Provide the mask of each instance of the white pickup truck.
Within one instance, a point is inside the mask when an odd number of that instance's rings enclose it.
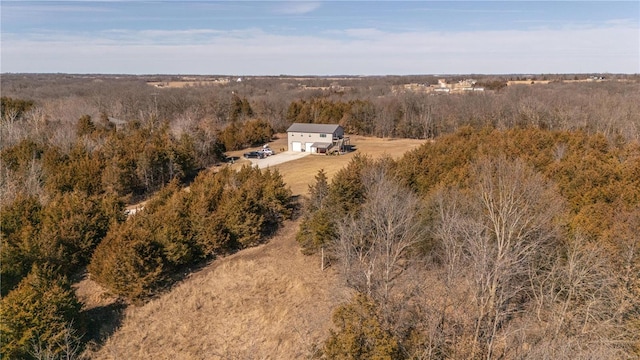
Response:
[[[262,153],[265,156],[269,156],[274,154],[273,150],[267,147],[260,150],[258,152]]]

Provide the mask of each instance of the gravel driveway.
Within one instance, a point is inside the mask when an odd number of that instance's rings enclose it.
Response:
[[[262,169],[298,159],[302,158],[311,154],[312,153],[306,152],[294,152],[286,151],[288,152],[277,153],[273,155],[267,157],[263,159],[249,159],[253,165],[255,165]]]

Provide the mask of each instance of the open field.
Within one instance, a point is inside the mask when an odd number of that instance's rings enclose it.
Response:
[[[167,293],[141,307],[131,307],[127,309],[122,325],[92,359],[295,359],[306,358],[313,350],[312,346],[327,337],[333,307],[349,299],[349,291],[339,281],[333,269],[321,271],[319,256],[302,256],[294,239],[299,222],[287,222],[284,228],[269,243],[242,251],[219,260],[191,275],[183,282]]]
[[[340,156],[310,155],[303,158],[275,166],[281,173],[286,184],[289,185],[294,195],[306,195],[309,184],[313,183],[315,176],[320,169],[324,169],[329,179],[349,162],[356,153],[377,158],[384,156],[389,156],[396,159],[400,157],[406,152],[420,146],[429,140],[380,138],[359,136],[351,136],[351,145],[357,150]],[[274,151],[279,152],[287,146],[286,134],[277,134],[277,139],[269,144]],[[229,152],[229,156],[241,157],[239,161],[233,165],[239,167],[250,162],[242,157],[242,153],[250,150],[241,151]]]
[[[308,186],[315,181],[315,176],[320,169],[324,169],[329,180],[357,154],[361,154],[376,158],[384,156],[389,156],[395,159],[400,157],[406,152],[416,148],[429,140],[380,138],[359,136],[351,136],[351,143],[355,151],[339,156],[329,156],[313,154],[306,156],[289,156],[296,159],[274,166],[282,175],[284,181],[291,189],[294,196],[307,194]],[[252,163],[259,163],[264,160],[243,158],[243,153],[260,149],[260,147],[227,152],[227,155],[238,159],[231,165],[235,170]],[[287,134],[277,134],[269,144],[278,156],[287,146]],[[144,206],[145,201],[127,206],[128,211],[134,212]],[[211,171],[216,171],[227,164],[212,166]]]

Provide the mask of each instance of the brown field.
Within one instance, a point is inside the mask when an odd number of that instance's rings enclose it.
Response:
[[[320,270],[320,256],[302,256],[295,239],[299,224],[297,220],[287,222],[277,235],[267,243],[215,261],[192,274],[168,292],[140,307],[129,306],[126,311],[119,327],[102,347],[88,354],[92,359],[302,359],[311,357],[315,345],[320,345],[328,335],[333,308],[349,299],[350,293],[332,268]],[[323,168],[331,177],[358,152],[375,158],[385,155],[398,158],[405,152],[422,144],[424,140],[386,139],[368,138],[356,136],[350,139],[357,151],[341,156],[310,155],[302,159],[276,166],[294,194],[305,194],[317,171]],[[110,298],[93,282],[85,278],[76,291],[87,308],[109,305]],[[276,152],[286,145],[286,136],[281,136],[270,145]],[[242,159],[231,166],[238,167],[249,162]],[[228,154],[241,157],[244,150]]]
[[[406,139],[386,139],[370,137],[356,136],[351,136],[351,144],[356,150],[347,154],[339,156],[311,155],[298,160],[275,166],[280,171],[286,184],[289,185],[294,195],[307,195],[308,185],[313,183],[315,176],[320,169],[324,169],[330,180],[335,173],[346,165],[355,154],[361,154],[376,158],[384,156],[389,156],[395,159],[400,158],[405,152],[417,148],[428,140]],[[274,151],[279,152],[287,147],[287,141],[286,134],[278,134],[276,140],[269,144]],[[234,166],[238,167],[250,162],[241,158],[243,153],[249,150],[229,152],[229,156],[239,156],[242,160],[238,161]]]
[[[321,342],[328,334],[332,309],[349,298],[349,291],[341,285],[335,272],[330,269],[321,272],[319,256],[305,256],[300,253],[294,239],[299,222],[288,222],[278,235],[266,244],[245,250],[220,260],[191,275],[174,289],[141,307],[131,307],[127,309],[122,325],[97,353],[91,354],[94,359],[292,359],[308,358],[313,351],[313,345]]]

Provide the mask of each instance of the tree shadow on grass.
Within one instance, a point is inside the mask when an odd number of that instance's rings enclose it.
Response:
[[[86,328],[85,339],[90,347],[101,347],[106,341],[121,325],[126,307],[125,303],[121,301],[117,301],[108,305],[96,307],[83,311],[84,318],[86,319]]]

